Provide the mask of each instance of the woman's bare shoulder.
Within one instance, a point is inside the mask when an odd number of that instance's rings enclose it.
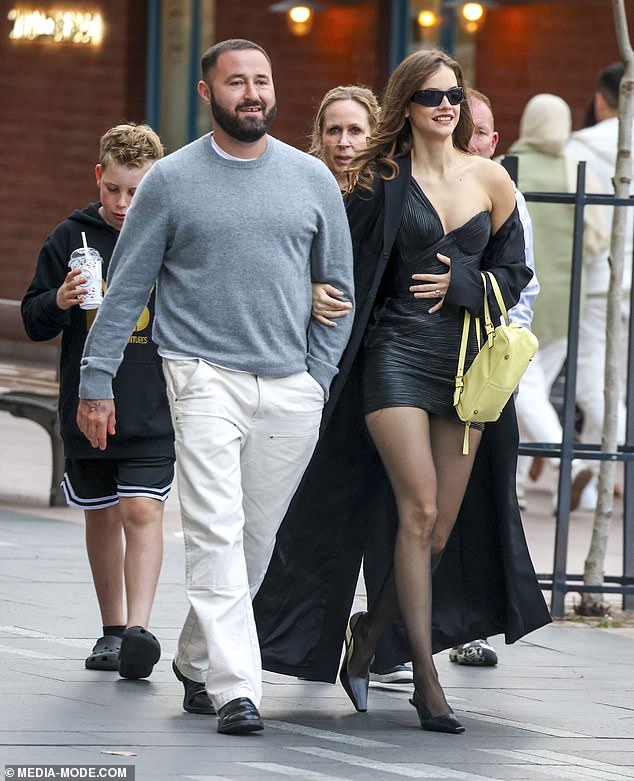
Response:
[[[498,202],[514,204],[515,198],[513,183],[508,173],[500,163],[484,158],[477,158],[477,173],[478,177],[493,203]]]
[[[478,176],[482,178],[483,182],[490,182],[498,185],[504,183],[512,186],[512,182],[508,173],[501,164],[492,160],[481,157],[474,154],[471,158],[472,171]]]

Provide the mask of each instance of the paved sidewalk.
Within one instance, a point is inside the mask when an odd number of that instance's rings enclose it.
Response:
[[[181,710],[182,688],[169,669],[185,607],[182,544],[178,531],[178,506],[174,497],[167,502],[165,561],[151,627],[163,643],[163,656],[150,679],[136,682],[122,680],[115,674],[84,670],[84,661],[100,628],[84,547],[82,518],[74,509],[46,507],[50,465],[46,434],[35,425],[0,412],[0,662],[0,767],[11,764],[134,765],[137,779],[253,779],[269,781],[292,778],[340,781],[398,779],[600,779],[620,781],[634,778],[634,636],[632,630],[602,630],[563,621],[538,631],[511,647],[498,638],[491,639],[501,658],[497,668],[467,668],[450,663],[445,652],[436,656],[440,677],[451,704],[468,731],[459,737],[420,731],[414,710],[407,702],[411,687],[372,688],[368,714],[355,714],[341,686],[306,682],[265,673],[264,732],[246,737],[217,735],[214,718],[186,714]],[[537,570],[549,571],[552,565],[552,516],[544,489],[530,492],[525,524]],[[573,570],[580,571],[592,521],[590,513],[574,514],[570,556]],[[619,572],[620,529],[616,523],[607,568]]]

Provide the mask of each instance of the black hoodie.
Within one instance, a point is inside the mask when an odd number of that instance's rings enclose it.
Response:
[[[116,408],[116,434],[108,439],[107,450],[94,449],[76,426],[81,356],[88,331],[96,315],[96,310],[82,310],[78,305],[64,311],[57,306],[56,295],[69,270],[68,263],[72,251],[83,246],[82,231],[86,234],[87,244],[99,251],[103,260],[102,272],[104,289],[109,264],[119,233],[102,219],[98,211],[100,204],[94,203],[81,210],[76,210],[48,236],[40,252],[35,275],[22,301],[22,318],[27,335],[34,341],[49,340],[63,332],[60,361],[60,388],[59,411],[66,458],[75,459],[97,458],[137,458],[174,455],[173,432],[160,358],[151,337],[154,314],[154,291],[130,338],[113,385]]]

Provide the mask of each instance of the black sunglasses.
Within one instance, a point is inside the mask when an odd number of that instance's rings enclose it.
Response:
[[[451,105],[456,105],[462,102],[464,98],[464,88],[460,86],[456,86],[447,90],[433,89],[426,89],[416,91],[411,98],[411,101],[423,106],[430,107],[438,107],[446,96]]]

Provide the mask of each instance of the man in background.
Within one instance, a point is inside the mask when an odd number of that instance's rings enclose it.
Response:
[[[587,293],[580,320],[578,352],[576,398],[583,413],[581,442],[595,444],[601,443],[604,412],[603,380],[605,371],[607,298],[610,278],[607,247],[604,251],[587,262]],[[596,124],[573,133],[566,149],[577,159],[586,161],[588,169],[600,186],[600,192],[614,194],[613,180],[618,146],[619,114],[619,89],[624,70],[622,63],[616,63],[607,67],[599,74],[594,97],[594,113],[597,120]],[[631,289],[634,215],[632,208],[628,208],[621,304],[622,336],[621,355],[626,355]],[[625,406],[626,360],[622,364],[617,430],[619,443],[624,442],[626,413]],[[588,462],[594,477],[582,493],[580,506],[592,509],[596,506],[596,478],[598,470],[598,461]],[[604,206],[606,224],[611,227],[613,207]]]
[[[499,138],[499,134],[495,129],[494,118],[490,100],[486,95],[474,89],[467,89],[467,98],[474,123],[474,129],[470,144],[471,151],[484,158],[490,159],[494,156]],[[535,274],[532,244],[532,224],[523,195],[515,188],[516,198],[519,214],[524,230],[526,264],[533,272],[533,277],[522,293],[519,301],[509,312],[509,320],[530,329],[533,315],[533,303],[539,292],[539,284]],[[477,639],[451,649],[448,655],[451,661],[459,664],[473,666],[496,666],[498,659],[495,650],[486,639]]]

